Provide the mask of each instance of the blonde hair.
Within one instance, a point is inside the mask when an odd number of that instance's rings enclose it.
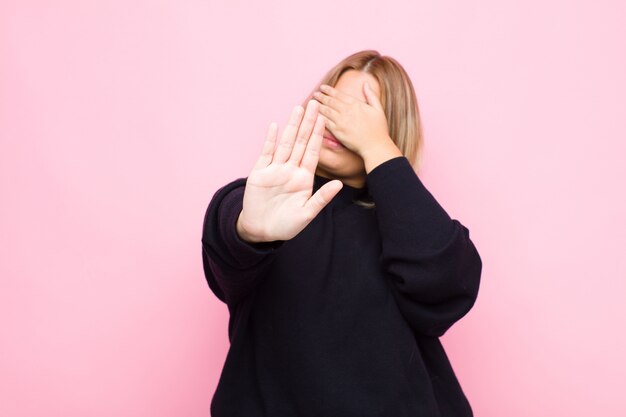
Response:
[[[332,68],[324,75],[315,88],[303,102],[303,108],[312,97],[313,91],[318,91],[321,84],[335,86],[342,74],[350,69],[368,73],[378,81],[380,88],[380,99],[388,124],[390,137],[402,153],[409,161],[416,173],[420,169],[423,145],[423,132],[417,100],[413,85],[407,73],[400,63],[391,57],[381,55],[377,50],[364,50],[348,56]],[[370,208],[374,206],[372,201],[357,200],[358,204]]]

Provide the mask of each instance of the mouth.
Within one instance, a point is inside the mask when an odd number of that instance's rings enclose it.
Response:
[[[327,131],[323,134],[323,138],[333,142],[335,142],[340,145],[343,146],[340,141],[337,140],[335,136],[331,133]]]
[[[334,149],[345,148],[345,146],[340,142],[331,134],[325,133],[323,137],[324,138],[323,143],[327,146]]]

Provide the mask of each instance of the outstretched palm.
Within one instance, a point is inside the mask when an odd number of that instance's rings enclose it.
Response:
[[[270,125],[261,155],[247,178],[243,201],[243,208],[237,223],[245,233],[247,240],[255,242],[291,239],[307,226],[323,208],[327,205],[343,186],[340,180],[333,180],[326,183],[312,196],[315,170],[318,162],[324,128],[324,119],[318,115],[319,103],[312,99],[307,105],[306,112],[303,117],[304,110],[301,105],[294,108],[289,121],[283,132],[280,141],[276,147],[277,129],[275,122]]]

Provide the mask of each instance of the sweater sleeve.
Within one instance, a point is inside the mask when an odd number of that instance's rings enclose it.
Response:
[[[224,186],[216,191],[205,213],[202,235],[202,253],[204,273],[209,286],[216,297],[227,304],[229,308],[234,306],[252,291],[264,277],[277,253],[285,242],[281,240],[270,242],[249,243],[241,239],[236,230],[236,223],[243,206],[243,196],[246,182],[246,178],[240,178]]]
[[[375,209],[382,242],[381,260],[392,281],[391,288],[399,308],[413,329],[418,333],[425,336],[440,337],[457,321],[467,314],[474,304],[478,294],[482,265],[480,256],[469,236],[469,230],[456,219],[452,219],[425,187],[405,156],[399,156],[384,162],[373,169],[367,176],[368,190],[376,205]]]

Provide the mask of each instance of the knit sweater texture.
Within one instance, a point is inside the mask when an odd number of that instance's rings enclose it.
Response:
[[[213,294],[227,306],[229,313],[228,334],[230,345],[210,407],[212,417],[465,417],[473,415],[471,406],[454,372],[440,339],[450,327],[468,313],[477,299],[482,267],[481,258],[464,225],[450,217],[424,185],[404,155],[383,162],[368,173],[363,189],[345,185],[329,204],[294,238],[284,241],[248,243],[236,233],[236,221],[242,209],[246,178],[239,178],[217,189],[205,213],[202,236],[202,254],[205,277]],[[313,193],[331,179],[315,174]],[[356,198],[373,200],[375,208],[366,208],[354,203]]]

